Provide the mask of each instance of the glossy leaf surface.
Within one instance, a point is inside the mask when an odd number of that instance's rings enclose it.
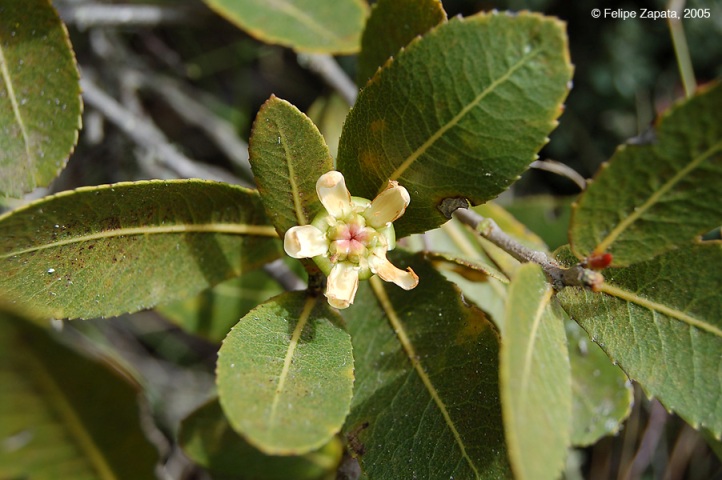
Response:
[[[359,48],[360,38],[368,6],[360,0],[204,0],[208,5],[224,17],[261,41],[287,46],[299,51],[326,53],[355,53]]]
[[[259,191],[268,216],[282,237],[292,226],[309,224],[323,208],[316,194],[316,183],[319,177],[333,169],[333,160],[321,134],[309,118],[288,102],[273,96],[260,109],[253,126],[249,144],[250,161]]]
[[[393,56],[417,36],[424,34],[432,28],[446,20],[446,14],[440,0],[379,0],[373,6],[361,39],[361,50],[358,56],[357,79],[360,86],[364,85],[389,58]]]
[[[632,379],[638,381],[648,394],[655,397],[695,427],[706,427],[719,436],[722,432],[722,384],[716,375],[722,367],[722,279],[718,271],[722,261],[722,245],[718,242],[703,244],[679,249],[624,269],[610,269],[605,272],[606,282],[600,287],[601,293],[594,293],[574,288],[566,288],[558,295],[564,308]]]
[[[303,454],[323,446],[339,431],[349,410],[354,380],[354,365],[349,334],[342,328],[339,314],[327,304],[324,297],[308,297],[304,291],[283,294],[249,312],[232,330],[224,341],[219,353],[217,368],[217,380],[220,402],[233,428],[244,436],[249,443],[267,454]]]
[[[358,456],[362,467],[369,478],[382,479],[417,478],[507,478],[511,475],[506,456],[501,420],[498,379],[499,338],[496,329],[480,310],[466,306],[460,301],[458,291],[418,255],[413,256],[399,251],[390,256],[391,261],[402,268],[411,266],[420,278],[420,284],[409,292],[374,278],[360,286],[355,304],[343,312],[353,339],[357,378],[352,410],[344,429],[348,443]]]
[[[252,478],[256,480],[312,480],[324,478],[336,468],[341,459],[342,447],[339,440],[335,438],[321,449],[302,456],[274,456],[266,455],[254,448],[232,429],[225,417],[218,401],[214,400],[196,410],[182,422],[179,441],[186,455],[214,475],[227,480]]]
[[[568,319],[565,323],[567,334],[572,376],[572,422],[571,443],[576,446],[585,446],[592,445],[604,436],[616,434],[631,411],[633,400],[633,388],[626,376],[618,366],[613,365],[610,359],[598,345],[592,342],[580,326]]]
[[[192,295],[206,288],[277,257],[280,251],[276,233],[264,217],[259,197],[255,192],[226,184],[197,180],[149,181],[82,188],[47,197],[0,217],[0,267],[4,273],[0,278],[0,286],[8,297],[45,316],[79,318],[119,315]]]
[[[0,195],[19,197],[39,186],[47,186],[63,168],[76,143],[81,121],[82,104],[80,94],[79,75],[66,29],[48,0],[29,0],[21,2],[2,0],[0,4]]]
[[[719,186],[722,182],[722,84],[704,90],[691,99],[680,104],[662,117],[649,144],[629,144],[619,147],[607,166],[600,171],[574,207],[570,232],[571,246],[576,256],[581,259],[592,253],[610,252],[613,256],[613,266],[622,266],[649,259],[664,252],[690,243],[694,238],[718,226],[722,220],[722,204],[719,200]]]
[[[520,266],[509,288],[502,338],[500,358],[500,376],[502,408],[507,445],[515,479],[557,479],[562,471],[570,441],[571,413],[571,374],[563,320],[558,304],[552,301],[552,289],[540,267],[535,264],[527,263]]]
[[[115,369],[84,357],[57,342],[44,330],[10,314],[0,312],[0,436],[2,443],[0,450],[0,478],[58,479],[62,478],[107,479],[131,478],[141,480],[155,478],[156,450],[144,436],[138,412],[136,388],[120,377]]]
[[[505,190],[532,161],[556,123],[571,75],[563,24],[557,20],[523,12],[516,15],[489,13],[443,23],[409,45],[379,72],[362,91],[345,124],[339,147],[338,168],[344,174],[351,194],[372,199],[390,180],[397,180],[410,192],[411,202],[403,217],[394,223],[398,237],[435,228],[447,220],[436,207],[447,197],[466,197],[476,204],[486,202]]]

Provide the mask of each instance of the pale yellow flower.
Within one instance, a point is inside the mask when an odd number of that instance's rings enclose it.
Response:
[[[328,277],[325,295],[330,305],[340,309],[347,308],[354,300],[359,281],[370,277],[374,274],[407,290],[413,289],[418,283],[418,277],[410,268],[405,271],[397,268],[386,258],[387,252],[395,247],[395,233],[392,223],[403,214],[410,201],[409,192],[395,181],[389,181],[387,188],[372,201],[358,197],[352,197],[346,187],[343,175],[336,171],[330,171],[319,178],[316,185],[317,194],[326,211],[315,217],[310,225],[292,227],[285,233],[284,248],[289,256],[296,258],[311,258]]]

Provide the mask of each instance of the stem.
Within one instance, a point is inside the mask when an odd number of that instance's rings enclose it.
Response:
[[[691,99],[696,89],[696,81],[683,27],[680,14],[685,4],[685,0],[670,0],[667,6],[669,10],[673,10],[677,12],[677,18],[668,18],[668,23],[682,82],[685,90],[686,97]]]
[[[114,124],[137,144],[154,153],[165,167],[169,168],[182,177],[191,178],[202,178],[236,184],[249,184],[219,168],[194,161],[184,155],[173,145],[166,138],[159,128],[149,119],[134,113],[119,103],[89,79],[87,74],[80,82],[85,102],[102,113],[104,117]]]
[[[550,280],[555,289],[560,290],[565,287],[571,286],[586,287],[595,290],[600,287],[604,280],[600,273],[585,268],[580,264],[566,269],[549,257],[546,253],[529,249],[505,233],[492,219],[484,217],[469,209],[459,208],[454,212],[453,216],[463,223],[469,226],[477,233],[505,251],[520,262],[532,262],[540,265]]]
[[[211,17],[211,12],[206,8],[196,5],[187,4],[167,6],[159,5],[120,5],[98,4],[66,5],[59,4],[58,10],[61,17],[66,24],[75,24],[81,31],[93,27],[110,27],[127,26],[151,28],[161,25],[186,25],[199,24],[201,20]]]
[[[305,290],[307,286],[305,282],[292,270],[288,266],[282,258],[266,264],[263,268],[266,273],[279,283],[279,285],[287,291]]]
[[[550,172],[566,178],[573,182],[583,191],[586,189],[586,179],[572,168],[560,162],[548,159],[543,161],[538,160],[531,163],[530,167],[533,168]]]

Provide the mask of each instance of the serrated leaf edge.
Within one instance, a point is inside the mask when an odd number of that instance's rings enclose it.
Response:
[[[392,327],[414,369],[426,388],[443,417],[445,422],[451,431],[463,457],[473,471],[477,479],[481,476],[473,460],[468,456],[465,446],[457,429],[449,413],[447,408],[420,362],[419,357],[416,352],[411,341],[384,288],[383,282],[377,277],[372,277],[369,281],[372,290],[384,312],[387,316]]]
[[[107,230],[92,234],[79,236],[68,239],[36,246],[20,250],[16,250],[0,254],[0,259],[8,258],[13,256],[66,245],[105,238],[135,235],[174,233],[221,233],[243,235],[253,235],[277,238],[278,234],[273,226],[267,225],[253,225],[237,223],[212,223],[208,224],[184,224],[142,227],[133,227]],[[63,197],[77,194],[144,184],[197,183],[219,184],[221,182],[179,179],[181,180],[158,180],[131,182],[123,182],[101,186],[83,187],[73,190],[66,191],[34,201],[18,209],[10,211],[0,216],[0,223],[9,217],[20,213],[41,204]],[[256,191],[231,185],[227,185],[250,194]]]
[[[658,200],[692,171],[700,165],[711,156],[722,151],[722,141],[720,141],[691,161],[685,168],[681,170],[653,193],[642,205],[635,207],[631,214],[625,217],[595,248],[593,253],[603,253],[607,251],[612,244],[629,226],[635,222],[648,210],[657,203]]]
[[[405,159],[400,166],[395,169],[389,176],[389,180],[398,180],[409,167],[435,143],[440,138],[450,129],[455,126],[474,108],[500,85],[506,81],[519,69],[540,52],[539,47],[524,55],[521,59],[510,67],[505,74],[496,79],[457,113],[453,118],[443,125],[435,132],[420,146]]]

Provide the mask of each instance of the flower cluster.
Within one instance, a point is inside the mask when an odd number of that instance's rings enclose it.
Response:
[[[316,185],[317,194],[325,210],[315,217],[310,225],[294,226],[285,233],[284,248],[287,254],[295,258],[311,258],[328,277],[325,295],[332,306],[341,309],[346,308],[353,302],[360,280],[366,279],[375,274],[384,280],[392,282],[408,291],[418,285],[418,277],[410,268],[405,271],[393,266],[386,257],[386,253],[395,247],[395,233],[392,223],[403,214],[410,201],[409,192],[395,181],[389,181],[387,188],[372,201],[358,197],[352,197],[346,187],[343,175],[336,171],[330,171],[320,177]]]

